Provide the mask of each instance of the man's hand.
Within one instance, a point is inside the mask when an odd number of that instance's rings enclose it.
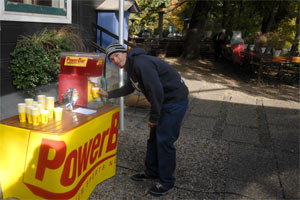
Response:
[[[107,98],[108,97],[108,93],[102,88],[100,88],[98,93],[99,95]]]
[[[148,127],[152,128],[153,127],[157,126],[157,123],[154,123],[149,121],[148,123]]]

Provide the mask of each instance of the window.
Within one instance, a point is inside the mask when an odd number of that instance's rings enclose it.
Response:
[[[0,20],[5,21],[21,21],[33,22],[56,23],[71,23],[71,0],[2,0],[0,7]]]

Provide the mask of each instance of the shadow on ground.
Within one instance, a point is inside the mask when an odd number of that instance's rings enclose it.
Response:
[[[298,87],[285,85],[267,85],[257,86],[251,81],[247,82],[240,75],[227,70],[226,66],[205,60],[189,61],[173,58],[166,58],[165,60],[175,66],[187,83],[190,90],[190,104],[181,129],[180,137],[176,143],[177,152],[176,185],[170,194],[158,199],[288,199],[299,199],[299,98]],[[125,111],[125,130],[119,134],[118,144],[117,167],[116,176],[98,185],[89,199],[155,199],[146,192],[153,185],[155,181],[135,182],[130,180],[130,176],[144,169],[144,160],[146,152],[146,143],[149,133],[147,125],[149,110],[132,108],[128,107]]]
[[[192,79],[211,83],[223,85],[223,89],[232,89],[246,93],[250,95],[260,95],[269,98],[277,99],[294,101],[299,102],[299,84],[290,85],[275,78],[265,77],[261,85],[257,85],[257,74],[250,73],[244,71],[232,64],[225,61],[216,62],[204,59],[192,60],[187,60],[180,58],[163,58],[178,70],[184,78],[188,79]]]
[[[286,109],[234,103],[193,98],[190,103],[189,111],[185,117],[180,137],[176,143],[177,153],[176,186],[172,192],[161,199],[295,199],[299,198],[299,111],[294,109]],[[131,175],[144,169],[144,159],[148,134],[147,121],[148,115],[146,110],[127,108],[125,118],[125,131],[119,134],[117,168],[116,176],[100,184],[90,198],[117,199],[123,198],[140,199],[152,199],[153,197],[146,193],[155,181],[135,182],[129,179]],[[280,120],[281,117],[288,120],[284,121]]]

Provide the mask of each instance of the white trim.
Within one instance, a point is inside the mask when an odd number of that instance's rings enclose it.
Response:
[[[119,9],[119,0],[94,0],[94,5],[96,10],[101,10],[118,11]],[[135,3],[135,0],[123,0],[123,10],[126,11]]]
[[[51,23],[56,23],[71,24],[72,22],[72,4],[71,0],[67,0],[67,16],[54,15],[33,13],[20,12],[6,11],[5,10],[5,1],[1,0],[0,11],[0,21],[9,21],[28,22],[32,22]]]
[[[52,7],[57,8],[64,8],[64,1],[62,0],[52,0]]]

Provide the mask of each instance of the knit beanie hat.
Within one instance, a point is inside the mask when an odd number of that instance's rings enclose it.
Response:
[[[121,45],[117,43],[112,43],[106,48],[105,52],[108,58],[109,58],[110,55],[117,52],[127,52],[126,48]]]

